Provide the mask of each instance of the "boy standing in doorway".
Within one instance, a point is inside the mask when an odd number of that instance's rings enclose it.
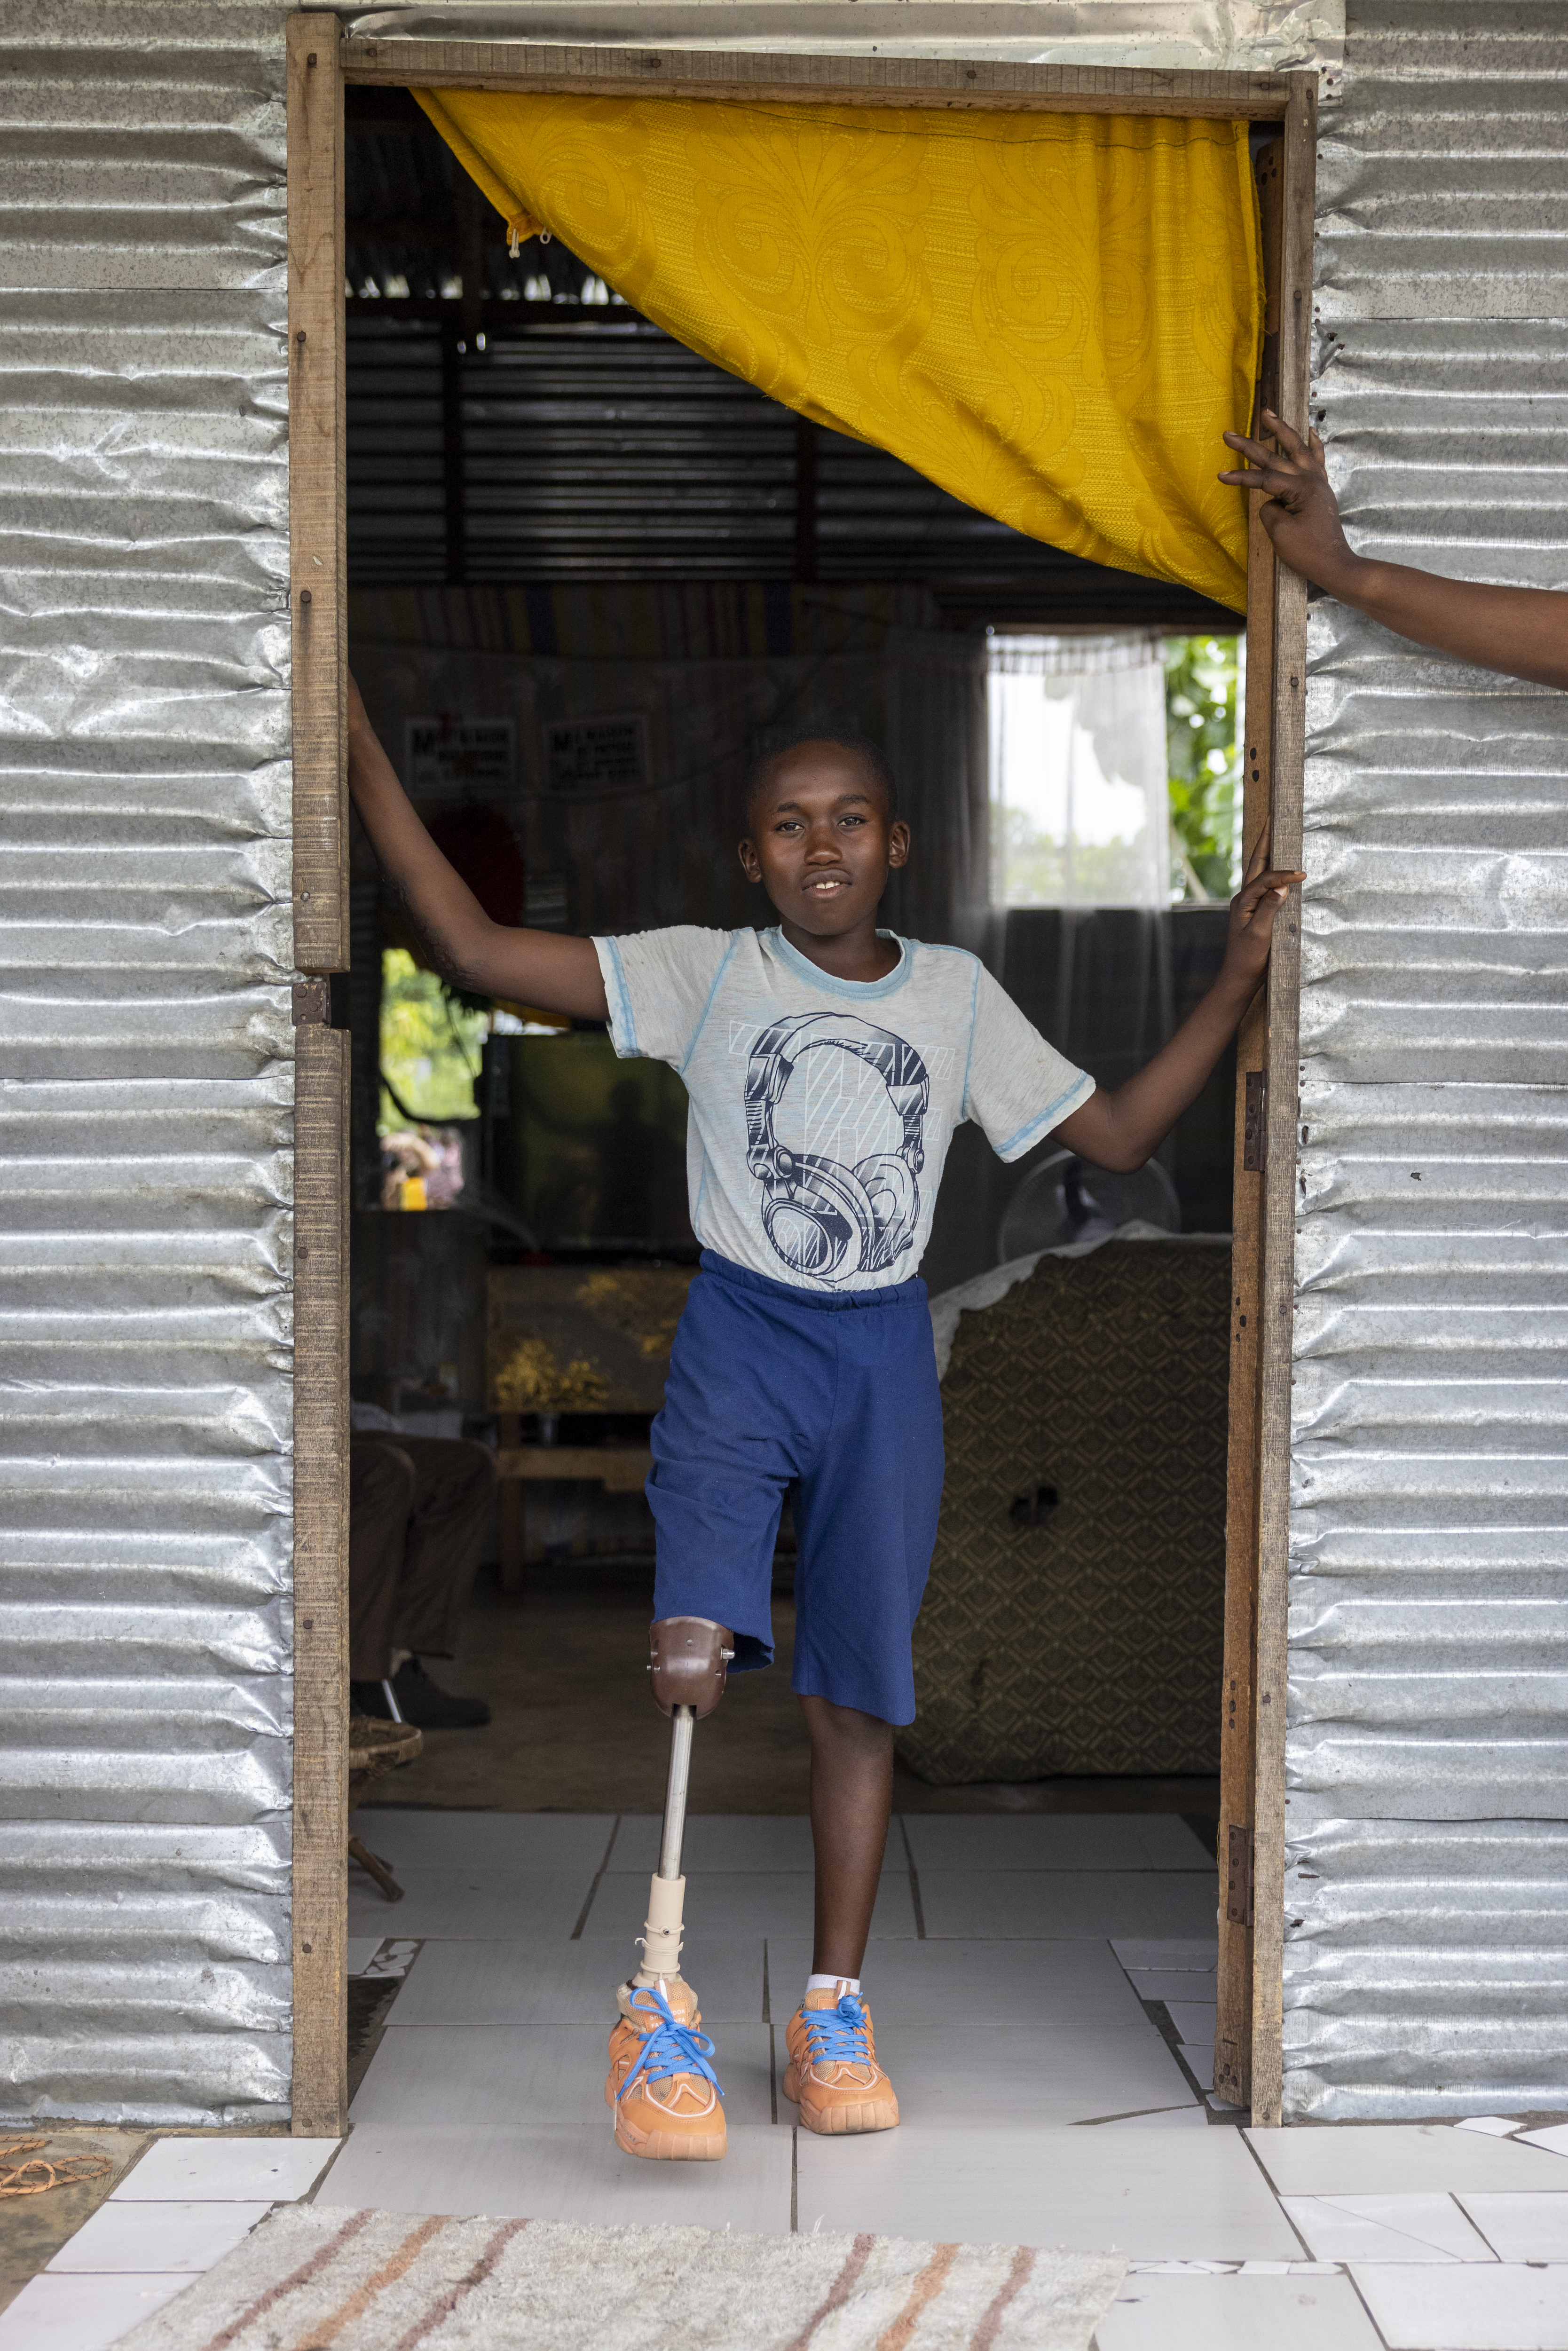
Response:
[[[807,735],[761,762],[748,780],[739,860],[776,910],[773,927],[726,933],[690,925],[599,940],[505,928],[489,920],[410,807],[355,690],[350,695],[350,785],[403,919],[418,926],[433,966],[462,987],[607,1023],[617,1052],[667,1060],[688,1087],[690,1214],[704,1256],[677,1333],[647,1491],[658,1530],[654,1617],[701,1617],[733,1631],[737,1671],[769,1663],[771,1557],[783,1494],[791,1489],[798,1540],[795,1687],[809,1727],[816,1890],[813,1969],[789,2027],[787,2085],[806,2127],[827,2134],[887,2128],[899,2120],[894,2087],[878,2062],[860,1978],[890,1818],[894,1729],[915,1717],[910,1641],[934,1547],[943,1475],[941,1406],[920,1259],[952,1131],[974,1118],[1005,1160],[1019,1157],[1050,1134],[1102,1167],[1141,1167],[1202,1087],[1260,982],[1279,906],[1301,873],[1264,871],[1260,842],[1232,910],[1223,969],[1199,1006],[1145,1069],[1109,1093],[1055,1052],[970,954],[900,938],[876,926],[888,875],[911,855],[890,771],[870,743]],[[722,2114],[697,2018],[640,1997],[612,2041],[618,2139],[636,2152],[702,2157],[723,2152]]]

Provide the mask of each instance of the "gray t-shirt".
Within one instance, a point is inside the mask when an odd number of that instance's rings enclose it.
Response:
[[[938,1182],[954,1128],[975,1119],[1005,1161],[1018,1158],[1092,1096],[1094,1082],[1048,1044],[971,954],[897,938],[899,964],[878,982],[845,982],[821,970],[773,930],[675,927],[594,941],[604,978],[616,1054],[662,1059],[677,1069],[689,1092],[688,1176],[693,1229],[703,1245],[759,1274],[810,1290],[892,1287],[915,1273],[929,1235]]]

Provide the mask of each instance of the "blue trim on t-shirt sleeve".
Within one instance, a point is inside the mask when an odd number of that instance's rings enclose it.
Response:
[[[679,1073],[684,1076],[700,1040],[728,964],[736,951],[741,935],[738,931],[731,934],[729,944],[716,973],[701,1014],[679,1068]]]
[[[622,960],[615,938],[595,936],[592,942],[600,958],[601,972],[607,982],[612,1041],[618,1058],[644,1058],[637,1041],[631,999]]]
[[[1095,1081],[1086,1073],[1082,1073],[1074,1084],[1059,1096],[1040,1113],[1002,1144],[994,1147],[1004,1163],[1020,1156],[1038,1140],[1091,1098],[1095,1090]]]
[[[981,967],[977,959],[974,959],[972,977],[969,1038],[961,1095],[960,1117],[967,1121],[970,1115],[968,1086],[977,1019],[977,1004],[978,982]]]

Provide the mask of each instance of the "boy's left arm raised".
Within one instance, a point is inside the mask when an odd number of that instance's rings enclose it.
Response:
[[[1268,962],[1276,914],[1291,887],[1305,878],[1300,871],[1264,870],[1265,841],[1259,840],[1241,888],[1231,904],[1226,955],[1218,976],[1197,1007],[1162,1050],[1143,1069],[1113,1092],[1098,1091],[1054,1130],[1055,1137],[1086,1160],[1108,1169],[1129,1173],[1143,1165],[1197,1095],[1236,1030],[1262,978]]]
[[[371,726],[357,685],[350,677],[349,698],[349,781],[353,801],[379,857],[392,899],[424,944],[429,960],[443,977],[476,994],[496,996],[573,1018],[607,1019],[608,1003],[597,952],[590,939],[498,925],[489,917],[436,845],[411,805],[383,747]]]

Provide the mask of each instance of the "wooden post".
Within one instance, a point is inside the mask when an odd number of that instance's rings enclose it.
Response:
[[[292,2129],[305,2135],[339,2135],[347,2125],[346,1877],[348,1725],[348,1510],[349,1035],[329,1026],[329,992],[323,979],[296,987],[294,1390],[293,2028]],[[326,974],[349,964],[345,725],[346,695],[342,105],[339,25],[332,16],[298,16],[287,20],[288,317],[295,950],[300,970]]]
[[[1255,1729],[1255,1608],[1258,1561],[1259,1324],[1262,1234],[1262,1177],[1256,1118],[1249,1115],[1249,1079],[1254,1114],[1259,1079],[1267,1077],[1267,991],[1260,988],[1239,1030],[1235,1123],[1224,1675],[1222,1698],[1218,2004],[1214,2084],[1217,2094],[1240,2107],[1250,2104],[1251,2089],[1252,1930],[1251,1874],[1254,1823]],[[1270,824],[1272,754],[1275,557],[1255,498],[1249,500],[1247,664],[1241,836],[1245,858]],[[1282,141],[1271,141],[1257,157],[1265,303],[1265,338],[1257,409],[1277,404]]]
[[[1262,1193],[1262,1268],[1260,1320],[1259,1560],[1257,1600],[1253,1886],[1254,1910],[1250,2103],[1255,2126],[1274,2126],[1281,2123],[1288,1575],[1299,1060],[1300,912],[1292,900],[1280,913],[1268,977],[1268,1086]],[[1296,431],[1307,431],[1311,346],[1315,156],[1316,79],[1294,75],[1284,130],[1280,322],[1280,413]],[[1272,716],[1272,857],[1278,866],[1298,866],[1301,861],[1306,667],[1307,581],[1281,564],[1276,567]]]
[[[301,971],[331,973],[349,967],[348,838],[345,735],[347,674],[345,583],[346,558],[343,116],[339,25],[332,16],[312,14],[287,18],[290,590],[292,611],[294,889],[296,961]]]
[[[320,1007],[296,1026],[294,1383],[294,1627],[292,1941],[294,1968],[292,2129],[303,2135],[340,2135],[347,2124],[346,1939],[348,1807],[348,1308],[349,1226],[347,1151],[350,1074],[349,1034],[326,1025],[324,984],[298,990],[298,998],[319,995]]]

